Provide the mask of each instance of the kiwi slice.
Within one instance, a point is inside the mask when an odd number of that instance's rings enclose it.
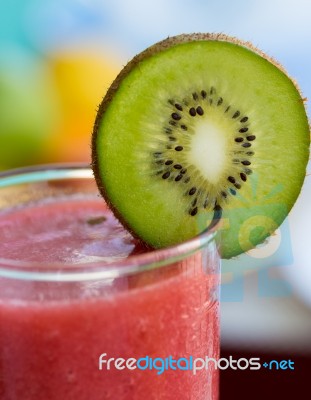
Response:
[[[192,237],[207,228],[215,212],[222,210],[222,222],[220,226],[220,250],[223,258],[230,258],[248,250],[265,240],[284,220],[297,198],[304,180],[309,155],[310,133],[304,104],[297,86],[288,76],[280,65],[251,45],[221,34],[192,34],[171,37],[152,46],[138,55],[126,65],[111,86],[99,107],[92,138],[92,160],[95,177],[100,191],[121,222],[136,236],[155,248],[176,244]]]

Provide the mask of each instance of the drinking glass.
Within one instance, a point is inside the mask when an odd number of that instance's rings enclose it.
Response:
[[[112,400],[173,399],[214,400],[218,398],[218,370],[210,363],[206,363],[206,357],[217,359],[219,355],[219,257],[215,240],[215,227],[182,244],[163,249],[154,250],[143,246],[120,225],[110,232],[114,218],[99,194],[91,169],[84,164],[40,166],[4,172],[0,176],[0,296],[0,400]]]

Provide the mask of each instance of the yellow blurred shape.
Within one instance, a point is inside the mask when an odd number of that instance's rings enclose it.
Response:
[[[116,61],[110,56],[104,57],[96,53],[94,50],[90,51],[85,50],[77,51],[70,50],[53,55],[50,62],[52,75],[54,81],[54,85],[59,98],[60,118],[60,123],[56,132],[53,134],[47,150],[48,151],[47,158],[50,162],[73,161],[83,161],[90,162],[90,144],[91,134],[96,114],[97,108],[102,98],[119,71],[120,67]]]

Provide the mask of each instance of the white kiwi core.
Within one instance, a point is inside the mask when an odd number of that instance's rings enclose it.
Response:
[[[223,126],[221,126],[216,122],[207,117],[196,124],[190,145],[190,148],[188,161],[198,169],[204,178],[212,184],[217,184],[223,174],[227,164],[226,159],[228,152],[228,142]]]

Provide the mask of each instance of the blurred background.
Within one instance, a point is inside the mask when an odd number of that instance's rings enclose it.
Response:
[[[298,82],[305,97],[311,96],[311,23],[311,2],[307,0],[239,0],[231,1],[191,0],[160,0],[147,2],[142,0],[117,0],[113,2],[102,0],[13,0],[0,2],[0,170],[41,163],[78,161],[90,163],[90,137],[98,104],[118,72],[129,59],[149,45],[168,36],[186,32],[222,32],[251,42],[279,61]],[[244,372],[228,371],[222,374],[222,399],[234,397],[235,390],[241,398],[261,398],[267,388],[269,394],[278,393],[283,399],[291,398],[307,380],[307,371],[311,358],[311,264],[309,227],[311,223],[311,183],[308,175],[302,193],[293,211],[276,235],[259,250],[223,264],[222,307],[222,351],[224,355],[272,357],[297,361],[295,371],[276,371],[272,373],[248,374]],[[258,388],[254,394],[254,384]]]

